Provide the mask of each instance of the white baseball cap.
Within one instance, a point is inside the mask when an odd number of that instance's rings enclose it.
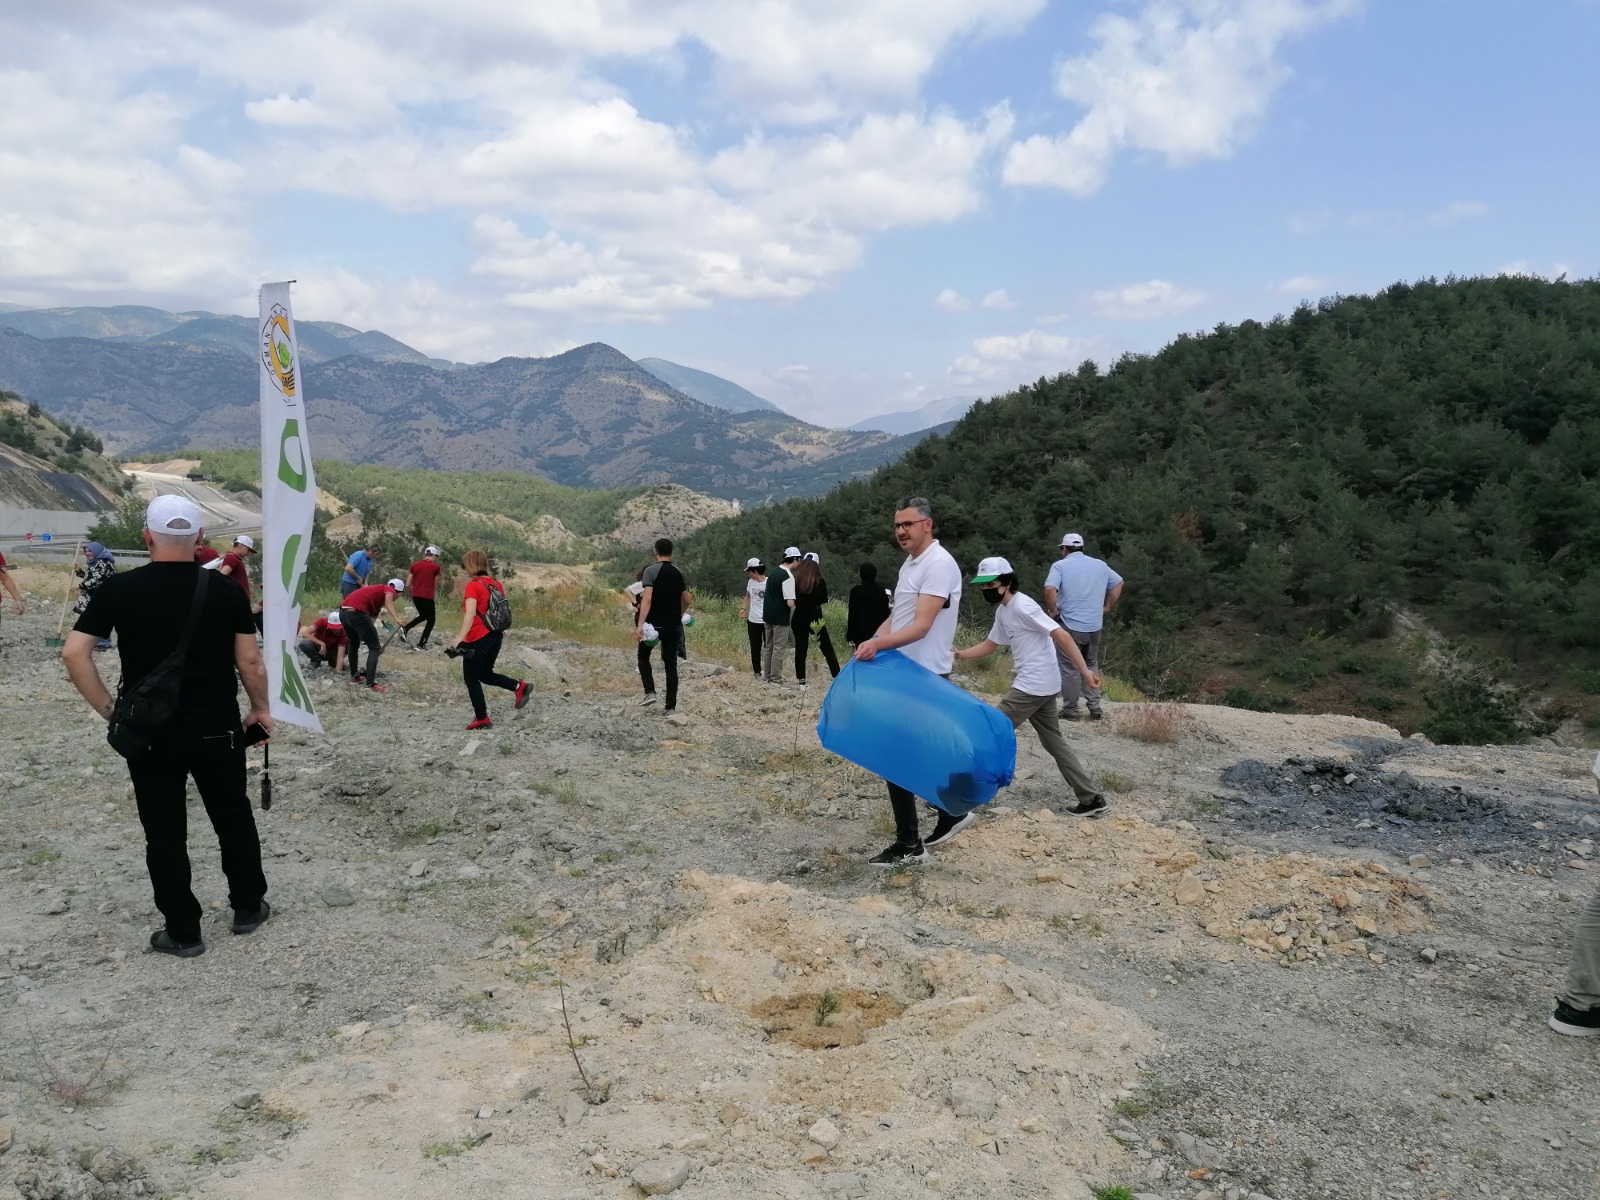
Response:
[[[441,552],[437,546],[430,545],[425,548],[425,556],[438,556]]]
[[[1081,534],[1073,532],[1069,532],[1063,536],[1060,544],[1062,547],[1081,548],[1084,546],[1084,540]]]
[[[800,558],[803,552],[797,547],[791,546],[784,549],[784,559],[787,560]]]
[[[152,533],[173,535],[198,534],[202,527],[202,517],[198,506],[184,495],[160,495],[150,502],[146,509],[145,528]]]
[[[816,552],[808,552],[803,556],[807,560],[820,565],[820,555]]]
[[[336,609],[329,613],[326,618],[327,622],[330,626],[342,626],[342,616],[340,610]]]
[[[243,546],[254,551],[255,545],[253,538],[248,535],[238,535],[234,540],[234,544]]]
[[[746,570],[759,569],[763,567],[762,560],[758,557],[753,557],[747,560]]]
[[[397,592],[403,592],[405,588],[404,580],[397,578],[393,578],[388,581],[388,586],[392,588]]]
[[[1013,569],[1008,560],[1002,557],[995,556],[982,559],[978,565],[977,570],[971,582],[977,584],[982,584],[993,582],[999,575],[1014,574]]]

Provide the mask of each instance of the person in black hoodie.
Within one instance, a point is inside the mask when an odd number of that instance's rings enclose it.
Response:
[[[840,667],[823,615],[823,607],[828,599],[827,585],[821,573],[819,556],[813,553],[806,555],[793,569],[795,584],[795,606],[793,612],[793,632],[795,648],[795,671],[797,683],[806,687],[807,663],[810,639],[814,632],[817,636],[817,642],[833,676],[837,677]]]
[[[849,595],[846,638],[853,647],[872,638],[890,615],[890,593],[877,580],[877,567],[869,562],[859,566],[861,583],[852,589]]]

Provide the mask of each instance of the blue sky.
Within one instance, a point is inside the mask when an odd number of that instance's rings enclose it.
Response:
[[[558,7],[480,0],[445,7],[407,0],[247,4],[63,0],[0,15],[0,87],[16,100],[0,115],[0,300],[41,305],[130,303],[249,312],[258,281],[296,277],[297,316],[381,329],[436,355],[466,360],[552,352],[593,339],[724,374],[810,419],[840,424],[949,395],[992,394],[1083,360],[1157,348],[1177,332],[1288,310],[1297,300],[1443,274],[1600,272],[1596,137],[1600,5],[1588,0],[1097,0],[770,0],[571,0]]]

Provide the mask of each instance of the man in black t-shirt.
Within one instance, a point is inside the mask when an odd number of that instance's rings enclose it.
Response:
[[[655,686],[650,660],[651,647],[645,644],[644,625],[652,624],[658,633],[666,681],[666,701],[664,715],[672,715],[676,710],[678,683],[678,650],[683,634],[682,618],[692,604],[692,595],[682,574],[670,560],[674,548],[671,539],[661,538],[655,542],[657,561],[645,570],[639,581],[643,584],[636,622],[636,638],[639,642],[638,666],[645,693],[642,705],[655,704]]]
[[[156,905],[167,923],[150,938],[151,949],[184,958],[205,952],[200,926],[202,910],[191,889],[191,871],[186,842],[186,784],[191,774],[219,841],[223,869],[229,883],[234,934],[252,933],[270,915],[258,836],[245,785],[245,729],[257,723],[272,735],[265,673],[248,598],[241,589],[211,578],[187,649],[177,715],[150,752],[127,759],[146,842],[146,858]],[[176,649],[189,618],[200,568],[193,556],[202,532],[200,510],[184,496],[159,496],[147,508],[144,538],[152,559],[149,565],[112,577],[96,590],[61,652],[67,671],[81,695],[105,720],[111,718],[115,703],[97,671],[92,652],[98,641],[116,632],[124,688],[136,685]],[[241,722],[236,692],[242,678],[252,708]]]

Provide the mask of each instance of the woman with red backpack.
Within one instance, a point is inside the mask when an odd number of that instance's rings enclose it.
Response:
[[[474,719],[466,727],[469,731],[491,727],[483,690],[485,684],[514,692],[514,707],[521,710],[527,702],[531,689],[527,682],[513,679],[495,672],[495,663],[502,646],[504,632],[512,625],[510,608],[502,585],[489,574],[487,554],[475,548],[462,555],[461,564],[468,577],[463,596],[463,620],[459,635],[451,642],[450,651],[462,658],[464,681],[474,713]]]

